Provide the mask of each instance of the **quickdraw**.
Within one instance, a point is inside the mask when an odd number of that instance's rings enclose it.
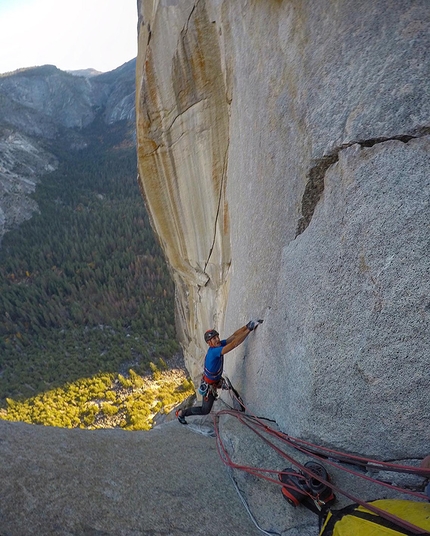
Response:
[[[204,376],[203,376],[201,380],[200,385],[198,389],[199,394],[203,397],[206,397],[209,389],[209,384],[205,381]]]

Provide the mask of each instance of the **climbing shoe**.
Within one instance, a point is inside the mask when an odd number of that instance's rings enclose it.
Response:
[[[178,413],[182,410],[176,410],[175,414],[179,422],[184,425],[188,424],[184,417]]]

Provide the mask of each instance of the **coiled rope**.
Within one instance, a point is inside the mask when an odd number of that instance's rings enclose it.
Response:
[[[357,497],[336,485],[315,474],[274,443],[270,438],[275,438],[278,442],[315,459],[336,468],[368,481],[414,497],[416,499],[428,501],[428,497],[423,493],[405,488],[371,477],[360,472],[344,466],[345,463],[370,469],[417,475],[426,478],[430,478],[430,469],[410,466],[375,460],[364,456],[354,455],[318,445],[290,436],[271,427],[260,418],[252,414],[248,413],[242,399],[237,399],[235,392],[230,390],[231,395],[245,411],[240,412],[232,408],[219,411],[214,416],[214,427],[219,455],[224,464],[230,468],[243,471],[278,485],[290,488],[302,494],[306,492],[302,489],[280,482],[279,478],[273,478],[273,474],[279,476],[280,471],[276,470],[237,464],[231,458],[220,436],[219,423],[221,416],[227,415],[237,418],[241,424],[246,426],[279,455],[287,460],[303,474],[315,479],[329,488],[381,517],[414,534],[429,534],[428,531],[375,506]],[[293,474],[285,471],[284,474]],[[314,498],[308,493],[309,497]]]

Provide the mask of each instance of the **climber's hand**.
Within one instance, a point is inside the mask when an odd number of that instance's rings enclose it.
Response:
[[[251,331],[255,330],[258,326],[258,325],[262,323],[264,321],[261,319],[257,320],[253,320],[249,321],[247,325],[246,324],[247,329],[248,329]]]

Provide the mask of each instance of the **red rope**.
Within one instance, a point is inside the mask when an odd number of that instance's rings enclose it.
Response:
[[[413,474],[430,478],[430,469],[421,468],[378,461],[362,456],[346,454],[336,450],[316,445],[306,441],[292,437],[282,432],[277,431],[270,427],[258,417],[233,410],[223,410],[214,415],[214,426],[216,435],[218,452],[222,461],[229,467],[244,471],[273,483],[295,490],[302,494],[304,490],[283,483],[268,476],[274,473],[279,475],[280,471],[236,464],[232,460],[220,437],[219,428],[219,419],[221,415],[230,415],[236,418],[254,432],[276,452],[300,470],[300,472],[314,478],[328,487],[383,518],[387,519],[399,526],[408,530],[415,534],[430,534],[425,530],[358,498],[312,472],[293,458],[267,438],[258,429],[277,439],[281,442],[296,450],[363,479],[424,500],[429,500],[425,494],[402,488],[386,482],[381,481],[340,465],[342,462],[371,466],[371,468]],[[297,473],[291,473],[297,477]]]
[[[217,449],[221,459],[224,464],[231,468],[241,470],[272,483],[288,487],[302,494],[306,492],[301,489],[292,485],[287,485],[283,484],[277,479],[272,478],[266,474],[274,474],[279,475],[280,471],[271,469],[267,469],[260,467],[254,467],[245,465],[237,464],[232,460],[220,437],[218,423],[216,421],[215,428],[217,443]],[[289,474],[297,476],[297,473],[285,471],[282,472],[285,474]],[[220,414],[225,412],[220,412],[215,415],[214,419],[218,420]],[[296,464],[296,462],[291,459],[292,463]]]
[[[263,423],[262,426],[267,433],[281,439],[291,447],[305,454],[309,455],[334,467],[342,470],[360,478],[403,493],[408,494],[422,500],[427,500],[428,498],[425,494],[406,489],[387,482],[376,479],[354,470],[343,466],[341,462],[337,462],[333,459],[329,459],[321,455],[314,451],[319,447],[312,445],[312,450],[299,446],[296,442],[295,438],[285,437],[286,435],[272,429]],[[396,467],[401,467],[404,473],[415,474],[420,474],[419,470],[430,476],[430,470],[408,466],[401,466],[394,464],[388,465],[393,472]],[[347,458],[340,452],[332,450],[330,452],[339,454],[342,459],[348,463],[354,463],[353,461]],[[388,471],[387,462],[380,462],[385,464],[383,469]],[[378,464],[380,463],[369,459],[372,464]],[[259,419],[256,424],[261,426]],[[331,449],[323,449],[327,450]]]

